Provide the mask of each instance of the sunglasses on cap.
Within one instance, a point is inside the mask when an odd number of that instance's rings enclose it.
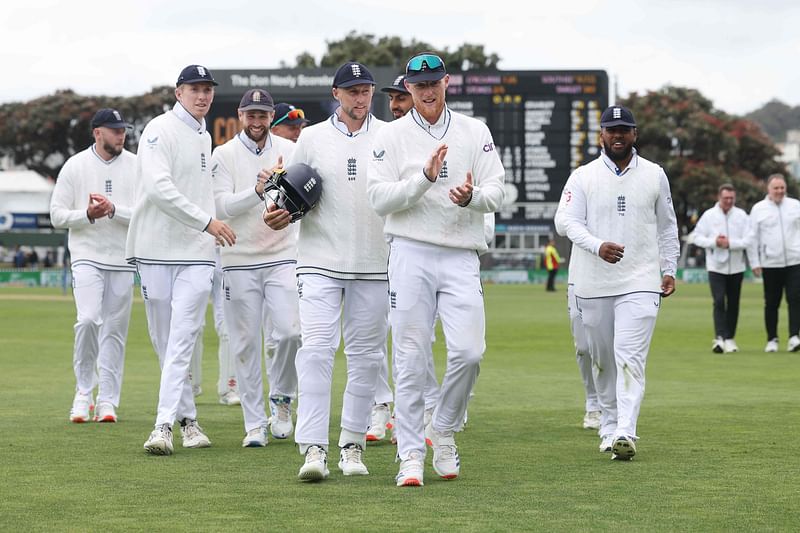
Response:
[[[434,54],[420,54],[410,59],[407,64],[406,71],[414,71],[433,70],[441,68],[444,69],[444,62],[440,57]]]
[[[298,119],[305,119],[305,115],[302,109],[295,108],[291,110],[281,117],[273,122],[271,126],[277,125],[283,121],[288,120],[293,121]]]

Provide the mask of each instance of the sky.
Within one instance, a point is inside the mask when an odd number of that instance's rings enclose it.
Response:
[[[85,95],[130,96],[144,93],[156,86],[173,84],[183,66],[198,63],[212,69],[279,68],[281,61],[291,64],[305,50],[320,60],[329,42],[341,39],[351,31],[427,42],[436,47],[454,49],[465,43],[484,45],[486,52],[498,54],[502,70],[606,69],[620,97],[673,85],[696,88],[719,109],[734,114],[745,114],[775,98],[792,106],[800,104],[800,2],[781,0],[746,2],[739,0],[621,0],[614,2],[588,0],[477,2],[466,0],[442,0],[378,2],[343,0],[276,2],[268,0],[254,1],[160,0],[116,1],[10,0],[4,3],[0,29],[0,104],[33,99],[66,88]]]

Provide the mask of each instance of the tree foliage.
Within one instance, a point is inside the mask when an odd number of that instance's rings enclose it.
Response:
[[[487,54],[483,45],[465,43],[451,52],[448,47],[439,50],[425,42],[414,39],[406,43],[398,36],[377,37],[371,34],[360,34],[352,30],[341,40],[327,41],[328,49],[317,64],[310,52],[304,52],[296,57],[296,67],[334,67],[351,60],[356,60],[370,66],[386,66],[402,70],[410,57],[421,51],[432,51],[440,55],[450,68],[457,70],[497,68],[500,57],[496,54]]]
[[[621,104],[631,108],[636,118],[639,131],[638,149],[643,156],[660,164],[669,178],[679,225],[684,232],[691,230],[699,214],[715,204],[719,185],[728,182],[737,187],[737,204],[747,210],[764,196],[766,177],[775,172],[786,172],[785,166],[774,159],[780,153],[774,144],[754,122],[714,109],[712,102],[695,89],[667,86],[662,89],[644,94],[633,93],[621,100]],[[790,182],[790,191],[796,187]]]
[[[795,130],[800,129],[800,106],[796,106],[792,107],[778,100],[772,100],[760,108],[748,114],[744,117],[760,125],[764,132],[777,142],[782,142],[786,140],[786,134],[788,130]]]
[[[146,124],[174,102],[174,93],[172,87],[157,87],[143,95],[128,97],[84,96],[67,89],[28,102],[0,105],[0,151],[0,156],[9,156],[14,163],[34,170],[43,175],[55,178],[66,160],[75,153],[93,144],[90,122],[95,112],[100,108],[107,107],[117,108],[133,127],[126,140],[126,148],[135,152],[141,132]]]

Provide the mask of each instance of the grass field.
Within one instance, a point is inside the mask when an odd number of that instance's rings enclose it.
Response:
[[[45,289],[0,289],[0,529],[7,531],[298,531],[591,531],[800,531],[800,353],[765,354],[760,285],[747,284],[744,289],[737,355],[712,354],[711,301],[706,285],[681,285],[662,307],[647,367],[647,390],[640,417],[638,454],[632,463],[613,462],[597,451],[597,435],[580,428],[583,406],[582,389],[573,354],[563,293],[546,293],[543,286],[487,286],[487,349],[466,431],[457,436],[462,465],[461,478],[447,482],[435,476],[428,458],[424,488],[395,488],[394,447],[387,442],[369,446],[364,458],[371,474],[364,478],[344,478],[335,466],[339,453],[331,452],[331,478],[320,484],[302,484],[295,478],[302,459],[292,441],[272,441],[265,449],[242,449],[242,410],[216,403],[216,340],[210,325],[205,331],[204,394],[198,398],[199,419],[214,443],[210,449],[184,450],[176,435],[176,453],[169,457],[147,456],[141,448],[154,422],[159,376],[157,362],[147,336],[143,304],[137,297],[132,315],[119,424],[71,424],[67,421],[75,384],[71,366],[73,307],[71,297]],[[345,361],[337,355],[331,440],[336,441]],[[436,344],[437,370],[443,372],[442,341]],[[781,315],[781,348],[785,348],[786,317]]]

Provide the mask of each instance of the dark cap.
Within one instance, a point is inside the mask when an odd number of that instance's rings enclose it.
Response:
[[[600,121],[600,126],[603,128],[618,126],[636,127],[635,119],[631,111],[627,108],[620,106],[610,106],[603,111]]]
[[[371,73],[363,64],[356,62],[347,62],[338,68],[334,76],[332,87],[337,88],[344,88],[362,84],[368,84],[375,85],[374,79]]]
[[[280,124],[291,125],[301,125],[308,124],[310,121],[306,119],[302,109],[298,109],[294,106],[287,103],[279,103],[275,105],[275,112],[272,125],[273,127]]]
[[[391,85],[387,86],[381,88],[380,91],[385,93],[394,92],[398,92],[402,93],[409,94],[409,92],[406,88],[404,82],[406,78],[405,75],[398,75],[393,81]]]
[[[109,108],[102,108],[96,112],[91,121],[91,128],[104,127],[115,129],[129,128],[131,125],[125,122],[120,112],[115,109]]]
[[[188,84],[205,82],[210,83],[215,86],[219,84],[214,80],[210,71],[206,68],[200,65],[189,65],[182,70],[176,83],[176,87],[182,84]]]
[[[240,102],[238,110],[241,111],[253,110],[274,111],[274,104],[273,99],[269,93],[264,89],[249,89],[243,96]]]
[[[408,62],[406,68],[406,80],[410,83],[415,83],[427,81],[437,81],[445,77],[447,73],[444,61],[438,55],[431,53],[420,53],[411,58]]]

